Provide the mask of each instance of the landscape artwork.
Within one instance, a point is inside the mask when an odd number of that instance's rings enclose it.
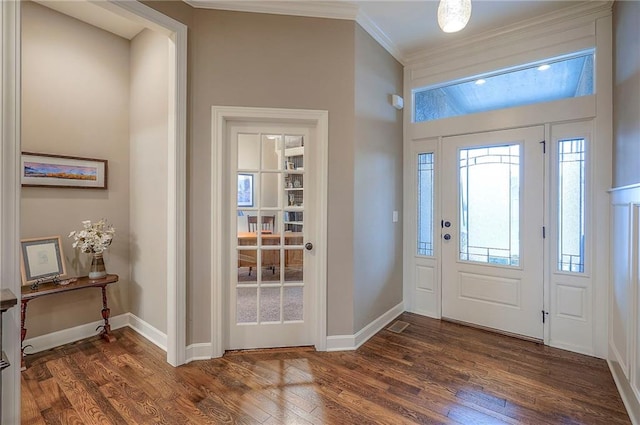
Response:
[[[107,189],[107,160],[46,154],[23,153],[22,158],[21,178],[23,186],[50,187],[90,188]]]

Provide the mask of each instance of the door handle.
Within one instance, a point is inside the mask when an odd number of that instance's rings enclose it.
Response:
[[[310,251],[311,250],[313,249],[313,244],[311,242],[307,242],[305,245],[305,248]]]

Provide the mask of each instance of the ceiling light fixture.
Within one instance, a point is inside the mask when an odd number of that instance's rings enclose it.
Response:
[[[450,33],[456,32],[463,29],[469,21],[471,14],[471,0],[440,0],[438,8],[438,23],[443,32]]]

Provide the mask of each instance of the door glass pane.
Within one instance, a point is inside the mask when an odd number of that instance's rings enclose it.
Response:
[[[285,202],[287,206],[292,207],[299,207],[303,206],[304,188],[304,174],[287,174],[285,177],[285,186],[284,190],[286,197]]]
[[[257,288],[251,288],[241,287],[237,289],[237,323],[253,323],[257,322]]]
[[[255,233],[256,231],[256,226],[255,217],[257,217],[257,211],[253,210],[237,210],[237,225],[238,245],[245,246],[253,246],[257,245],[257,238],[253,235],[247,235],[248,232]]]
[[[284,287],[283,310],[283,321],[298,321],[303,320],[303,287],[299,286],[294,286],[292,287]]]
[[[239,170],[248,169],[254,170],[259,168],[260,164],[260,158],[259,154],[260,150],[260,138],[258,134],[238,134],[237,143],[238,141],[237,164]]]
[[[434,153],[422,153],[418,155],[418,165],[417,172],[418,184],[417,205],[418,209],[417,216],[417,254],[425,256],[433,256],[433,211],[434,205],[433,201],[434,197]]]
[[[281,287],[262,287],[260,290],[260,322],[269,322],[280,321],[281,314]]]
[[[281,162],[279,159],[281,154],[281,144],[282,136],[278,135],[262,135],[262,170],[278,170],[280,166]]]
[[[257,251],[254,249],[245,250],[247,249],[240,249],[237,251],[238,263],[238,282],[246,283],[251,282],[257,282]]]
[[[284,278],[285,282],[303,282],[303,263],[304,253],[302,249],[285,249],[285,274]]]
[[[280,282],[280,274],[281,270],[280,265],[280,250],[276,249],[276,250],[270,249],[272,250],[262,250],[262,271],[261,280],[264,282]]]
[[[280,189],[281,185],[279,183],[281,177],[280,173],[262,173],[261,208],[275,208],[279,206],[279,198],[281,195]]]
[[[585,139],[571,139],[569,140],[559,140],[558,145],[558,223],[559,228],[558,237],[558,271],[583,273],[585,264],[585,225],[584,221],[585,191]]]
[[[237,178],[237,207],[255,207],[254,202],[255,204],[255,174],[247,173],[238,173]]]
[[[460,184],[459,191],[460,231],[459,236],[460,260],[514,266],[519,266],[520,250],[519,238],[520,210],[520,144],[513,144],[504,146],[478,147],[460,150],[459,159]]]

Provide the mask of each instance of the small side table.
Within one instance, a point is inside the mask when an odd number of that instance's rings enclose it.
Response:
[[[104,323],[95,330],[101,329],[100,336],[108,342],[115,342],[115,337],[111,334],[111,330],[109,322],[110,312],[107,301],[106,287],[111,284],[119,281],[119,276],[114,274],[110,274],[105,277],[100,279],[90,279],[86,276],[77,278],[77,280],[66,285],[55,284],[50,282],[41,285],[36,289],[32,289],[28,286],[22,287],[21,294],[21,341],[22,363],[22,370],[26,369],[24,362],[24,342],[27,332],[25,325],[27,309],[27,304],[32,300],[50,295],[73,291],[88,288],[101,288],[102,294],[102,308],[101,312]]]

